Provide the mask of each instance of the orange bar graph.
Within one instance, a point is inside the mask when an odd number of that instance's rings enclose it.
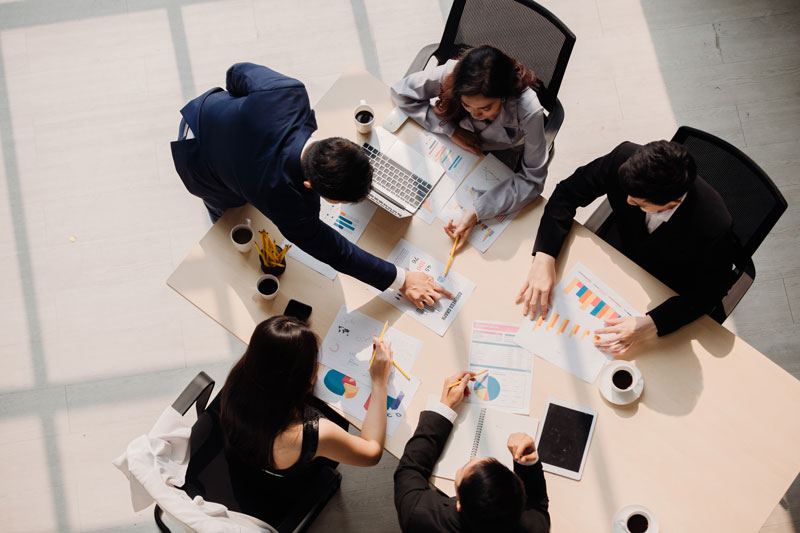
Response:
[[[566,294],[570,292],[573,287],[577,284],[577,278],[573,278],[573,279],[567,286],[564,290],[563,293]]]
[[[586,303],[587,306],[589,298],[594,294],[591,291],[587,289],[582,296],[579,297],[579,301],[582,303]]]
[[[560,334],[564,332],[569,322],[569,319],[565,318],[564,319],[557,333]]]
[[[604,305],[601,309],[597,314],[597,318],[602,319],[604,315],[610,311],[611,311],[611,309],[608,305],[604,304]]]
[[[581,340],[583,340],[590,332],[590,330],[586,329],[581,336]]]
[[[569,339],[570,338],[578,332],[580,328],[580,325],[575,325],[571,331],[569,335]]]
[[[546,329],[548,330],[552,328],[556,322],[559,316],[559,314],[557,313],[555,313],[549,322]]]
[[[543,323],[544,317],[540,314],[538,319],[535,323],[532,328],[532,331],[534,331]]]

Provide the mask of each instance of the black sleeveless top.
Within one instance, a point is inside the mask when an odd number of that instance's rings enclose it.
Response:
[[[319,419],[322,414],[319,410],[311,406],[305,406],[304,410],[301,451],[299,458],[294,464],[285,469],[263,469],[266,473],[282,477],[292,477],[305,474],[313,460],[317,450],[319,439]]]

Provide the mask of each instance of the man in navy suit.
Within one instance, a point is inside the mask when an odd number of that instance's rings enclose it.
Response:
[[[171,144],[174,165],[189,192],[202,198],[214,223],[228,208],[251,203],[271,220],[286,238],[317,259],[380,290],[396,287],[421,309],[448,294],[427,274],[407,272],[358,248],[319,219],[320,196],[331,202],[356,202],[364,199],[370,190],[372,170],[368,159],[357,145],[343,138],[330,138],[317,141],[310,137],[317,127],[304,84],[265,67],[249,63],[237,63],[226,72],[226,90],[214,88],[188,103],[181,111],[182,117],[178,140]]]

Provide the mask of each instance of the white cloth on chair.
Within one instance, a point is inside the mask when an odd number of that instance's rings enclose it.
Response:
[[[273,528],[253,517],[228,510],[224,505],[205,501],[199,496],[193,499],[177,487],[183,486],[189,460],[189,442],[191,427],[186,424],[181,414],[169,406],[161,415],[148,435],[142,435],[133,440],[122,455],[113,461],[114,465],[128,477],[130,483],[132,506],[138,512],[156,502],[165,512],[193,530],[202,533],[253,533],[276,532]]]

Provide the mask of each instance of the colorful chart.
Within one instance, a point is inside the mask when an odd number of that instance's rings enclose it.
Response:
[[[391,396],[387,395],[387,410],[398,410],[405,396],[402,390],[396,398]],[[364,409],[368,411],[371,397],[371,393],[364,405]]]
[[[600,319],[607,318],[619,318],[621,315],[607,304],[600,297],[595,295],[591,290],[576,278],[573,278],[571,282],[564,289],[564,294],[568,294],[574,290],[574,294],[578,299],[581,305],[580,309],[586,311],[591,307],[590,314]]]
[[[575,340],[583,340],[587,338],[591,332],[591,330],[573,322],[569,329],[566,328],[570,325],[570,319],[563,317],[557,312],[553,311],[546,323],[544,317],[540,315],[531,328],[532,332],[544,324],[545,331],[553,330],[556,335],[567,334],[567,338],[572,339],[574,335]],[[594,335],[588,338],[591,341],[597,340],[598,336]],[[584,331],[581,333],[581,328]]]
[[[474,386],[474,392],[476,397],[484,401],[491,401],[497,398],[500,393],[500,385],[497,379],[489,375],[486,380],[476,382]]]
[[[347,399],[355,397],[359,389],[356,385],[356,381],[352,378],[332,369],[328,371],[323,380],[326,387],[333,393],[339,396],[343,396]]]
[[[426,140],[426,148],[429,155],[443,167],[447,171],[451,171],[457,168],[463,159],[462,156],[457,154],[454,150],[440,142],[439,140],[432,136],[429,136]]]
[[[355,231],[355,227],[352,221],[346,218],[343,210],[336,218],[333,223],[334,227],[343,230],[347,230],[353,232]]]

